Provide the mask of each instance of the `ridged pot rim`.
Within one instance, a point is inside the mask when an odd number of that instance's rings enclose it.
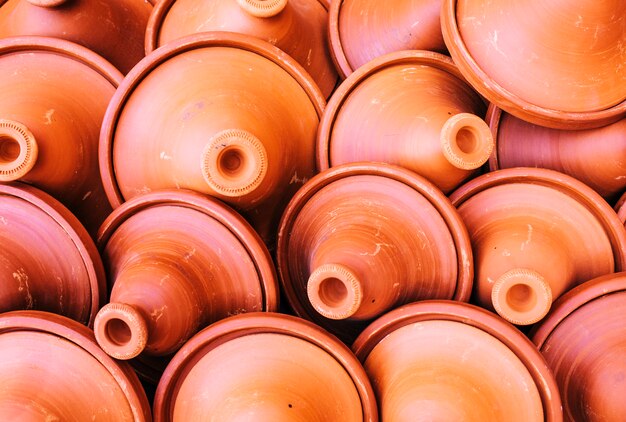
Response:
[[[228,32],[214,31],[193,34],[171,42],[157,49],[143,59],[128,73],[110,101],[104,117],[100,134],[99,153],[99,162],[101,177],[106,195],[113,209],[117,208],[125,201],[115,177],[112,158],[113,140],[119,117],[128,100],[138,85],[155,69],[163,63],[176,56],[196,49],[210,47],[226,47],[239,49],[257,54],[273,62],[289,74],[307,94],[320,119],[326,104],[324,97],[310,75],[305,71],[303,67],[281,50],[269,43],[251,36]]]
[[[171,407],[181,385],[194,364],[213,349],[231,340],[247,335],[263,333],[271,333],[291,336],[308,342],[318,347],[333,357],[344,369],[349,375],[352,380],[361,400],[364,421],[378,421],[377,405],[373,390],[363,367],[347,346],[342,343],[335,337],[318,326],[305,320],[286,314],[253,312],[233,316],[217,322],[204,329],[192,337],[176,354],[167,367],[160,381],[156,391],[153,410],[155,421],[170,421]]]
[[[547,363],[541,354],[529,339],[511,324],[491,312],[471,304],[446,300],[427,300],[402,306],[382,316],[369,325],[359,336],[352,345],[352,350],[361,362],[365,362],[374,347],[388,335],[398,329],[411,324],[428,321],[450,321],[472,326],[494,337],[510,349],[523,364],[529,372],[539,392],[544,412],[545,421],[562,421],[562,409],[558,386]]]
[[[330,167],[329,145],[332,132],[338,113],[354,90],[371,76],[386,68],[404,64],[422,65],[432,67],[446,72],[470,86],[453,61],[448,57],[440,53],[423,50],[405,50],[385,54],[376,58],[362,66],[352,73],[338,86],[329,100],[319,125],[316,143],[316,163],[318,171],[323,171]],[[339,2],[333,2],[333,6]]]
[[[618,200],[615,206],[615,210],[621,222],[626,225],[626,192],[624,192]]]
[[[539,106],[524,100],[503,87],[490,77],[484,69],[475,61],[464,42],[459,29],[456,17],[456,7],[458,0],[443,0],[441,12],[441,24],[443,37],[448,50],[459,69],[476,91],[509,113],[521,119],[543,126],[560,129],[583,129],[600,127],[614,122],[626,116],[626,100],[606,109],[587,112],[567,112]]]
[[[500,169],[498,153],[498,144],[499,126],[502,118],[503,110],[494,104],[490,103],[487,110],[485,120],[489,127],[493,137],[495,144],[491,155],[488,160],[489,170],[491,172],[495,171]]]
[[[285,209],[279,225],[276,256],[280,282],[286,297],[296,315],[315,321],[324,321],[323,317],[315,312],[312,307],[307,307],[306,292],[299,294],[292,281],[289,272],[287,247],[293,226],[300,212],[310,199],[320,190],[333,182],[353,176],[370,175],[382,177],[402,183],[411,188],[421,195],[436,209],[448,228],[453,240],[457,257],[458,272],[455,290],[453,298],[459,301],[469,301],[473,285],[473,260],[469,235],[459,215],[446,196],[430,182],[415,173],[397,166],[383,163],[373,163],[363,162],[346,164],[331,168],[313,177],[296,193]]]
[[[4,313],[0,315],[0,334],[18,331],[28,331],[53,335],[68,341],[81,348],[99,362],[102,366],[116,381],[127,399],[135,421],[152,421],[150,405],[144,390],[139,380],[131,368],[126,363],[115,360],[106,354],[98,345],[92,330],[69,318],[44,311],[23,310]]]
[[[262,290],[264,310],[270,312],[278,311],[279,305],[279,299],[278,282],[272,259],[268,250],[260,237],[245,219],[227,205],[215,198],[192,191],[180,189],[168,189],[155,191],[138,196],[126,202],[112,212],[103,223],[98,231],[97,242],[99,250],[103,252],[112,235],[126,220],[146,209],[161,206],[173,206],[187,208],[204,214],[222,224],[240,243],[247,252],[253,262],[258,275]]]
[[[514,183],[524,183],[544,186],[556,189],[572,198],[584,206],[587,210],[593,214],[604,229],[607,236],[610,241],[615,263],[614,270],[618,272],[626,269],[626,231],[623,224],[619,220],[615,212],[601,196],[582,182],[572,177],[554,170],[539,168],[517,167],[494,171],[480,176],[464,184],[451,194],[449,198],[453,205],[458,208],[467,200],[475,195],[492,187]]]
[[[88,326],[92,327],[98,310],[107,302],[107,289],[105,271],[98,251],[91,237],[76,217],[64,206],[57,200],[50,195],[34,187],[21,182],[0,183],[0,196],[5,195],[25,201],[46,214],[65,232],[72,242],[80,255],[89,280],[91,300],[89,314]]]

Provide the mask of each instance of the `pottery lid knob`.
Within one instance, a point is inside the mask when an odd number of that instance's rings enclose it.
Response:
[[[130,359],[137,356],[144,350],[147,343],[148,335],[148,331],[146,322],[144,318],[137,309],[130,305],[121,303],[110,303],[101,308],[95,319],[94,327],[94,331],[96,339],[101,348],[109,355],[117,359],[124,360]]]
[[[542,319],[549,312],[552,302],[552,294],[550,286],[540,274],[530,269],[516,268],[505,273],[494,283],[491,296],[494,307],[498,314],[510,322],[517,325],[530,325]]]
[[[459,169],[470,170],[476,169],[483,165],[489,158],[493,150],[495,141],[494,140],[489,127],[483,119],[471,113],[460,113],[450,117],[444,124],[441,131],[440,138],[443,154],[450,163]]]
[[[261,18],[271,17],[280,13],[286,6],[288,0],[237,0],[237,2],[243,10],[253,16]]]
[[[9,120],[0,120],[0,181],[4,182],[18,180],[28,173],[34,167],[38,154],[38,149],[36,141],[32,133],[23,124]]]
[[[310,302],[317,312],[327,318],[337,320],[349,318],[352,315],[359,309],[363,297],[361,284],[356,276],[351,270],[344,266],[339,264],[324,264],[313,271],[309,277],[307,285],[307,293]]]
[[[67,1],[68,0],[26,0],[30,3],[36,6],[45,7],[55,7],[61,5]]]

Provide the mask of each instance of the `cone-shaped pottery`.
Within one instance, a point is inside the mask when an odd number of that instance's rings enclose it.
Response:
[[[599,127],[623,118],[626,114],[626,9],[626,3],[621,0],[594,1],[590,0],[555,0],[548,2],[530,2],[523,0],[500,2],[473,0],[443,0],[441,20],[444,39],[453,59],[469,82],[492,103],[523,120],[552,128],[575,129]]]
[[[338,69],[344,78],[363,65],[379,56],[400,50],[426,50],[445,53],[446,48],[441,31],[440,20],[441,0],[395,0],[391,2],[372,0],[332,0],[329,12],[329,37],[332,55]]]
[[[156,422],[204,420],[308,421],[312,422],[343,421],[363,421],[374,422],[378,420],[376,401],[363,367],[346,346],[317,326],[293,316],[271,313],[252,313],[230,317],[214,324],[195,335],[175,356],[168,366],[157,388],[154,405],[154,417]]]
[[[2,393],[0,397],[0,414],[5,421],[104,421],[115,422],[124,421],[147,422],[152,421],[148,399],[136,375],[126,363],[115,361],[99,348],[91,330],[65,317],[41,311],[17,311],[0,314],[0,376],[2,380]]]
[[[496,141],[496,147],[490,159],[490,170],[517,167],[536,167],[553,169],[572,176],[591,187],[602,196],[610,200],[615,200],[616,196],[626,189],[626,160],[622,159],[626,152],[626,119],[600,128],[584,130],[564,130],[552,129],[528,123],[492,105],[489,108],[487,120]]]
[[[16,183],[0,184],[0,312],[25,309],[41,310],[64,315],[81,323],[92,325],[97,311],[106,301],[105,275],[100,257],[92,239],[74,216],[54,198],[33,187]]]
[[[164,0],[157,3],[150,17],[146,34],[146,54],[173,40],[198,32],[225,31],[247,34],[270,42],[296,60],[313,78],[325,97],[329,97],[337,82],[338,76],[329,52],[327,37],[328,25],[327,0],[207,0]]]
[[[152,10],[152,1],[142,0],[0,0],[0,38],[19,36],[44,36],[62,39],[80,44],[102,56],[125,74],[144,57],[144,35],[149,16]]]
[[[458,214],[447,198],[429,182],[408,170],[384,164],[358,163],[332,168],[315,177],[300,190],[289,204],[281,222],[278,238],[277,259],[281,282],[290,305],[298,315],[311,320],[339,336],[345,341],[351,341],[368,322],[393,308],[409,302],[426,299],[453,299],[467,301],[471,293],[473,272],[471,247],[467,233]]]
[[[450,198],[458,210],[469,232],[473,250],[476,276],[474,286],[475,300],[482,306],[497,311],[500,315],[514,324],[525,325],[537,322],[547,314],[554,299],[580,283],[595,277],[624,269],[626,265],[626,231],[613,210],[597,193],[574,178],[552,170],[527,168],[517,168],[496,171],[472,180],[453,193]]]
[[[414,421],[417,415],[424,420],[451,421],[539,421],[562,421],[562,412],[558,389],[549,367],[532,343],[519,331],[496,315],[472,305],[449,301],[427,301],[404,306],[385,315],[374,322],[359,336],[352,348],[364,366],[373,386],[378,402],[381,419],[389,421]]]
[[[149,355],[171,355],[196,332],[213,322],[238,313],[260,311],[276,311],[278,307],[278,286],[272,261],[262,241],[249,225],[235,211],[216,200],[190,191],[174,190],[157,192],[135,198],[117,209],[104,224],[100,232],[99,243],[112,287],[110,302],[101,309],[96,317],[94,329],[98,342],[107,353],[118,359],[130,359],[144,352]]]
[[[403,51],[378,58],[357,70],[338,87],[330,100],[320,123],[317,142],[318,169],[322,170],[345,163],[363,161],[386,162],[407,168],[425,177],[446,193],[458,186],[488,160],[493,148],[493,139],[488,126],[479,115],[483,116],[486,108],[480,96],[466,83],[450,59],[440,54],[426,51]]]
[[[131,72],[118,89],[107,111],[101,133],[100,154],[101,171],[106,192],[113,207],[140,194],[159,189],[176,188],[188,189],[218,197],[243,212],[265,241],[271,242],[284,207],[294,193],[315,172],[314,153],[315,135],[324,104],[324,99],[313,81],[294,60],[269,43],[241,34],[220,32],[196,34],[174,41],[152,53]]]
[[[626,273],[618,273],[601,277],[584,283],[564,295],[555,303],[550,313],[539,326],[535,327],[532,339],[540,350],[554,374],[562,397],[565,420],[574,422],[595,421],[622,421],[626,412],[626,403],[624,399],[626,392],[626,360],[624,355],[626,348],[626,328],[623,323],[626,316]]]
[[[22,37],[0,40],[0,170],[0,182],[19,180],[33,185],[55,197],[73,212],[95,239],[98,228],[111,210],[101,182],[98,166],[98,152],[99,132],[106,108],[122,78],[121,74],[104,59],[83,47],[63,40],[40,37]]]

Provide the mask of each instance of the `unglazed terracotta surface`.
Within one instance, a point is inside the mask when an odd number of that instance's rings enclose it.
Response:
[[[484,115],[485,105],[481,98],[464,80],[450,59],[440,54],[424,51],[404,51],[383,56],[362,67],[343,82],[331,98],[320,123],[317,142],[318,169],[322,170],[345,163],[363,161],[387,162],[407,168],[425,177],[446,193],[458,186],[488,160],[493,148],[493,138],[487,125],[480,116]]]
[[[130,359],[142,353],[160,356],[173,354],[197,331],[213,322],[238,313],[261,311],[276,311],[278,307],[278,287],[272,262],[269,253],[258,236],[247,223],[232,210],[218,201],[196,193],[174,190],[148,194],[129,201],[115,211],[105,223],[100,234],[99,243],[112,287],[110,302],[98,312],[94,328],[98,342],[108,354],[119,359]]]
[[[320,421],[378,421],[376,401],[364,370],[349,349],[320,328],[303,320],[287,315],[267,313],[263,314],[252,313],[232,317],[216,323],[194,336],[175,356],[167,368],[158,386],[155,398],[154,413],[155,421],[225,420]]]
[[[617,213],[618,217],[623,224],[626,224],[626,193],[624,193],[620,198],[616,204],[615,209]]]
[[[188,189],[218,197],[243,212],[265,241],[271,244],[283,208],[296,190],[315,173],[314,156],[315,133],[324,104],[324,99],[315,84],[295,62],[269,43],[239,34],[222,32],[198,34],[175,41],[154,52],[131,72],[117,91],[107,111],[101,134],[100,159],[103,181],[111,204],[116,207],[126,200],[153,190],[171,188]]]
[[[418,416],[425,420],[462,421],[562,421],[562,415],[557,386],[547,365],[537,350],[523,334],[495,315],[472,305],[449,301],[425,301],[404,306],[385,315],[374,322],[362,333],[353,345],[354,352],[362,362],[371,380],[379,405],[381,420],[412,421]]]
[[[445,53],[446,48],[441,31],[440,20],[441,0],[396,0],[392,2],[383,2],[375,0],[332,0],[329,13],[329,30],[332,53],[337,67],[344,78],[348,76],[355,70],[372,60],[387,53],[404,50],[426,50]]]
[[[490,161],[491,170],[516,167],[536,167],[553,169],[570,175],[585,183],[608,200],[613,200],[626,189],[626,162],[622,157],[626,148],[626,119],[597,129],[579,130],[564,130],[552,129],[528,123],[491,105],[488,114],[488,122],[496,140],[496,147]]]
[[[515,324],[523,325],[535,323],[546,315],[554,299],[582,282],[598,276],[622,270],[626,262],[626,231],[614,212],[600,196],[582,183],[564,174],[544,169],[517,168],[497,171],[482,176],[464,185],[451,195],[452,202],[457,208],[469,232],[474,254],[475,271],[474,298],[481,306],[495,310],[506,319]]]
[[[441,14],[443,36],[450,53],[462,72],[473,86],[493,103],[522,119],[548,127],[577,129],[599,127],[624,117],[626,113],[626,57],[626,4],[620,0],[598,2],[589,0],[559,0],[551,2],[532,3],[522,0],[502,2],[489,2],[474,0],[444,0]]]
[[[149,17],[153,7],[150,1],[146,0],[16,0],[0,0],[0,38],[19,36],[44,36],[58,38],[77,43],[86,47],[105,58],[125,74],[144,57],[144,35]]]
[[[79,421],[125,421],[146,422],[151,420],[150,406],[139,380],[127,364],[115,361],[104,353],[96,343],[92,331],[72,320],[51,313],[32,311],[16,311],[0,315],[0,375],[2,379],[2,393],[0,397],[0,413],[4,420]]]
[[[106,302],[106,290],[104,270],[97,249],[86,231],[69,211],[49,195],[30,186],[15,182],[0,185],[0,312],[30,309],[41,310],[64,315],[81,323],[91,325],[99,308]]]
[[[291,306],[298,315],[310,319],[346,340],[352,340],[364,324],[393,308],[409,302],[426,299],[447,299],[468,300],[472,284],[472,255],[467,234],[456,211],[439,191],[424,179],[404,169],[382,164],[351,164],[330,169],[315,177],[300,190],[289,205],[281,221],[277,252],[277,259],[282,284]]]
[[[19,180],[38,187],[58,199],[78,217],[94,238],[100,225],[111,211],[100,177],[98,166],[98,146],[100,126],[109,102],[123,76],[112,66],[103,59],[85,48],[63,40],[39,37],[20,37],[0,40],[0,88],[3,93],[0,97],[0,182]]]
[[[260,0],[211,0],[207,1],[193,0],[165,0],[158,3],[151,14],[146,35],[146,50],[148,54],[158,47],[176,39],[199,32],[226,31],[251,35],[269,42],[284,51],[298,62],[313,78],[325,97],[329,97],[337,82],[338,75],[330,56],[327,37],[328,27],[328,17],[326,1],[320,0],[282,0],[266,1]]]

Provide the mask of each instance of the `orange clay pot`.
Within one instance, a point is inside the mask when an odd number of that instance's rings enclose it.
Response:
[[[383,164],[364,163],[341,166],[325,171],[308,182],[291,201],[282,219],[278,235],[277,264],[286,297],[296,314],[313,321],[347,341],[352,341],[369,321],[400,305],[418,300],[439,298],[467,301],[471,293],[473,274],[471,249],[467,233],[456,211],[445,196],[426,180],[407,170]]]
[[[175,356],[167,368],[157,388],[153,409],[155,421],[228,420],[299,421],[321,422],[332,421],[363,421],[374,422],[378,420],[376,401],[363,367],[346,346],[314,324],[291,316],[272,313],[251,313],[231,317],[210,326],[193,337]]]
[[[81,221],[94,238],[100,225],[111,211],[101,181],[98,166],[98,146],[100,126],[108,104],[122,78],[121,74],[102,58],[82,47],[66,41],[41,37],[23,37],[0,40],[0,166],[0,182],[19,180],[33,185],[52,195],[70,209]]]
[[[151,53],[154,49],[171,41],[197,32],[226,31],[247,34],[269,42],[282,50],[297,61],[313,78],[325,97],[329,97],[337,83],[338,76],[330,55],[327,38],[328,26],[327,0],[202,0],[163,0],[156,5],[150,17],[146,34],[146,53]]]
[[[536,167],[553,169],[570,175],[585,183],[605,198],[612,200],[626,189],[626,161],[621,158],[626,153],[626,118],[602,128],[575,131],[551,129],[525,122],[492,105],[489,108],[487,120],[496,140],[496,147],[490,161],[491,171],[501,168],[522,167]]]
[[[572,177],[547,169],[516,168],[497,171],[482,176],[466,184],[453,193],[450,199],[457,208],[469,232],[472,243],[476,275],[474,287],[475,300],[483,307],[496,310],[500,315],[514,324],[523,325],[535,323],[544,317],[550,309],[553,300],[580,283],[595,277],[624,269],[626,264],[626,231],[613,210],[597,193]]]
[[[623,224],[626,224],[626,193],[624,193],[620,198],[617,203],[615,207],[618,217]]]
[[[324,99],[312,80],[295,61],[270,44],[249,36],[222,32],[197,34],[172,42],[151,54],[128,75],[114,96],[107,111],[101,133],[100,154],[101,172],[108,197],[113,207],[140,194],[159,189],[175,188],[188,189],[218,197],[243,212],[265,241],[271,244],[283,208],[298,188],[315,173],[314,154],[315,135],[324,104]]]
[[[574,422],[593,421],[622,421],[626,412],[624,377],[626,373],[626,361],[623,356],[626,345],[626,328],[623,322],[626,315],[626,273],[619,273],[605,276],[586,282],[562,296],[554,305],[550,313],[539,326],[535,327],[532,339],[542,353],[553,372],[557,381],[563,402],[565,420]]]
[[[0,312],[25,309],[35,309],[61,314],[84,324],[92,325],[97,311],[106,301],[105,275],[99,254],[91,238],[75,217],[57,201],[38,189],[19,183],[0,184]]]
[[[0,315],[0,376],[2,380],[2,395],[0,399],[0,410],[3,420],[12,421],[108,421],[113,422],[126,421],[147,422],[151,421],[150,407],[144,391],[137,377],[127,364],[113,360],[98,347],[92,331],[76,322],[61,316],[39,311],[15,311]]]
[[[54,37],[77,43],[84,46],[105,58],[123,73],[128,73],[132,67],[144,57],[144,35],[149,16],[152,10],[152,1],[145,0],[0,0],[0,38],[29,35]]]
[[[377,58],[355,72],[341,84],[331,98],[320,123],[317,142],[317,160],[319,170],[346,163],[358,161],[374,161],[395,164],[409,169],[425,177],[446,193],[458,186],[488,160],[493,148],[493,139],[486,123],[478,115],[484,115],[485,105],[482,100],[463,79],[450,59],[437,53],[422,51],[404,51]]]
[[[333,59],[343,78],[347,77],[355,70],[375,58],[391,52],[406,50],[426,50],[444,53],[447,51],[441,32],[440,20],[441,0],[395,0],[391,2],[383,2],[375,0],[331,0],[329,15],[329,38]]]
[[[523,334],[494,314],[471,305],[449,301],[426,301],[404,306],[385,315],[374,322],[359,336],[352,348],[364,366],[373,386],[377,398],[381,420],[393,421],[413,421],[417,415],[426,420],[451,421],[562,421],[562,411],[558,388],[550,370],[539,352]]]
[[[193,192],[181,191],[161,191],[135,198],[117,209],[104,224],[100,232],[99,243],[112,286],[110,302],[99,311],[95,321],[94,331],[99,344],[110,355],[118,359],[130,359],[144,352],[149,355],[171,355],[196,332],[211,323],[237,313],[259,311],[276,311],[278,307],[278,288],[273,265],[269,253],[256,233],[239,215],[218,201]]]
[[[549,2],[530,2],[523,0],[492,2],[473,0],[444,0],[441,15],[442,30],[445,42],[453,59],[469,82],[494,104],[519,118],[542,126],[564,129],[578,129],[598,127],[620,120],[626,115],[626,27],[626,3],[621,0],[594,1],[590,0],[557,0]]]

